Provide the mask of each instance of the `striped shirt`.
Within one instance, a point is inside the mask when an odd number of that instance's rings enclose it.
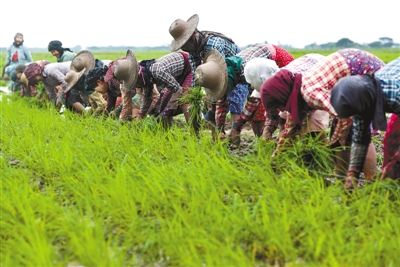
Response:
[[[211,50],[217,50],[223,57],[224,58],[232,56],[234,56],[240,52],[242,50],[237,45],[226,40],[220,37],[212,36],[212,38],[211,36],[205,45],[204,44],[203,50],[198,53],[190,53],[189,56],[190,63],[192,70],[193,75],[192,82],[193,86],[195,83],[195,71],[198,66],[201,65],[204,58],[207,53]]]
[[[157,87],[165,87],[175,93],[179,90],[181,86],[177,80],[183,73],[185,68],[185,60],[182,54],[178,52],[174,52],[166,55],[156,60],[156,61],[150,68],[151,74],[155,81]]]

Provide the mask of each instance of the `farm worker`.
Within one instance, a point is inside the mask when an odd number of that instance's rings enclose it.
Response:
[[[27,64],[18,65],[15,70],[16,72],[17,77],[19,80],[21,88],[21,92],[20,96],[23,97],[33,97],[37,94],[35,86],[29,85],[29,82],[26,77],[24,71],[25,73],[26,66],[33,63],[25,63]],[[51,62],[44,60],[38,60],[40,61],[36,61],[36,63],[40,63],[43,62],[43,64],[50,64]]]
[[[278,125],[282,133],[286,119],[287,113],[286,111],[280,112],[275,104],[265,108],[261,102],[261,97],[259,91],[262,84],[272,76],[282,70],[288,70],[294,75],[303,73],[325,57],[319,54],[307,54],[290,62],[289,64],[278,69],[276,65],[270,64],[275,62],[271,60],[262,58],[256,58],[249,61],[244,68],[244,75],[246,80],[254,89],[251,99],[252,99],[250,108],[244,110],[250,110],[241,114],[241,118],[234,124],[232,137],[232,141],[237,144],[240,143],[240,132],[245,123],[250,120],[255,120],[251,117],[259,116],[262,121],[263,125],[260,125],[256,136],[260,136],[264,139],[270,140]],[[306,132],[310,131],[321,132],[328,126],[329,120],[329,114],[323,111],[318,112],[312,112],[307,120],[303,121],[302,128],[306,127],[306,121],[309,122],[309,129],[305,129],[301,132]],[[261,106],[262,108],[256,110],[257,106]],[[321,135],[321,139],[325,137],[325,135]]]
[[[97,65],[95,64],[102,64],[102,62],[95,59],[93,54],[87,50],[81,50],[73,59],[71,63],[70,69],[66,75],[65,80],[68,84],[65,92],[66,94],[66,108],[75,112],[79,114],[82,114],[86,106],[90,106],[89,112],[97,114],[103,113],[106,103],[106,102],[100,93],[94,90],[86,91],[86,77],[89,71]]]
[[[172,121],[172,116],[179,114],[181,109],[185,117],[186,122],[190,123],[189,103],[179,103],[178,98],[189,93],[187,88],[190,88],[192,84],[192,70],[189,59],[188,53],[184,52],[172,52],[156,60],[144,60],[139,63],[139,76],[135,86],[143,91],[143,100],[140,108],[139,119],[144,117],[152,103],[152,97],[154,85],[159,88],[159,92],[163,91],[157,111],[160,115],[166,127],[170,126]],[[194,124],[193,126],[196,132],[198,131],[198,125]]]
[[[25,68],[24,73],[25,76],[28,81],[28,86],[35,86],[39,83],[43,83],[45,89],[50,101],[57,107],[59,108],[65,103],[64,95],[68,84],[64,79],[66,75],[70,68],[71,61],[60,63],[49,63],[46,61],[39,61],[30,64]]]
[[[57,40],[52,40],[54,41],[50,41],[48,45],[48,51],[55,57],[56,57],[57,62],[61,62],[72,61],[76,54],[68,48],[63,48],[61,42]]]
[[[335,117],[332,122],[330,139],[328,143],[330,148],[342,147],[343,149],[335,153],[338,159],[336,160],[335,173],[339,175],[346,175],[350,151],[344,147],[351,145],[351,118],[347,119],[336,119],[337,114],[329,101],[331,90],[338,80],[347,76],[354,75],[372,73],[384,66],[384,62],[373,54],[362,50],[350,48],[351,49],[343,49],[329,55],[317,63],[301,75],[293,75],[287,72],[282,74],[278,77],[275,75],[263,83],[260,89],[261,97],[264,106],[277,105],[279,109],[288,111],[287,119],[284,131],[278,141],[278,146],[273,155],[274,157],[283,145],[286,138],[290,138],[300,127],[304,119],[307,112],[316,109],[328,111],[330,115]],[[369,155],[364,172],[367,179],[373,179],[376,164],[375,149],[371,143]],[[290,93],[279,94],[274,88],[280,83],[290,80],[294,87],[290,89]]]
[[[102,94],[107,94],[107,105],[104,114],[108,115],[115,110],[117,98],[122,97],[123,107],[119,117],[121,121],[132,120],[132,99],[136,93],[134,87],[137,77],[137,65],[138,65],[136,57],[131,50],[127,50],[126,56],[123,58],[119,58],[104,65],[95,67],[90,70],[89,71],[86,78],[86,90],[89,91],[94,90]],[[116,76],[116,71],[119,74]]]
[[[336,112],[338,117],[344,119],[352,117],[353,121],[354,132],[352,138],[350,161],[345,184],[345,188],[354,188],[353,179],[359,177],[363,165],[366,159],[369,144],[371,143],[371,131],[370,124],[372,120],[374,129],[385,131],[384,142],[384,158],[381,178],[400,178],[400,69],[400,56],[386,65],[371,75],[357,75],[345,77],[339,80],[332,89],[330,97],[330,102]],[[393,113],[388,124],[385,113]]]
[[[179,19],[175,20],[169,27],[169,32],[173,38],[173,40],[170,45],[170,50],[174,52],[180,49],[189,53],[189,59],[192,69],[193,78],[192,79],[192,86],[196,86],[194,74],[198,66],[202,64],[205,56],[210,50],[216,50],[221,54],[223,58],[233,56],[240,52],[241,50],[237,44],[230,38],[221,33],[210,31],[199,31],[197,28],[199,21],[199,17],[196,13],[186,21]],[[234,94],[228,95],[229,110],[235,122],[238,119],[243,108],[246,97],[248,93],[248,84],[238,84]],[[220,99],[209,99],[212,103],[206,117],[214,126],[216,117],[215,118],[216,101]],[[212,127],[212,131],[214,132],[216,128]]]
[[[12,45],[7,49],[7,54],[4,68],[2,74],[3,78],[5,73],[6,74],[10,77],[13,75],[15,75],[14,71],[16,66],[21,63],[24,64],[28,63],[33,61],[31,54],[29,50],[23,43],[24,43],[23,34],[18,32],[14,37],[14,41]],[[10,81],[9,89],[14,92],[14,82]]]
[[[240,52],[235,56],[225,57],[225,61],[227,65],[228,75],[228,83],[224,93],[217,102],[216,117],[216,127],[218,132],[223,133],[219,136],[224,139],[225,135],[225,124],[228,111],[228,98],[236,99],[236,103],[241,103],[243,107],[247,94],[243,100],[241,97],[241,92],[237,93],[238,89],[236,85],[240,84],[248,86],[249,85],[246,80],[244,74],[244,68],[250,60],[257,58],[269,59],[271,64],[275,63],[274,67],[273,65],[274,72],[279,68],[285,66],[295,59],[294,57],[284,49],[274,45],[268,44],[255,44]],[[243,114],[253,115],[259,106],[259,113],[262,114],[261,119],[252,124],[255,135],[260,136],[265,119],[263,116],[264,111],[262,106],[258,105],[260,98],[250,97],[247,102],[243,111],[239,113],[236,119],[232,120],[232,126],[239,121],[242,116],[247,116]]]
[[[17,65],[16,65],[15,69],[11,74],[10,80],[14,82],[13,89],[14,92],[19,91],[21,91],[23,86],[20,79],[22,74],[26,67],[26,64],[21,63]]]

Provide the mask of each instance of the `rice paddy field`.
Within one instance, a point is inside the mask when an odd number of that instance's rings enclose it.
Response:
[[[266,143],[252,137],[247,150],[234,151],[226,141],[214,141],[205,125],[198,136],[190,131],[186,123],[176,123],[166,131],[151,117],[139,122],[122,123],[110,118],[77,115],[67,110],[61,115],[51,106],[42,103],[33,98],[21,98],[16,94],[1,93],[0,112],[1,133],[0,138],[1,193],[0,250],[0,266],[389,266],[400,266],[400,187],[398,182],[377,180],[351,192],[344,190],[340,179],[327,181],[326,177],[332,172],[334,155],[326,146],[313,139],[298,139],[283,153],[271,159],[275,146],[274,142]],[[134,52],[139,60],[160,57],[168,51],[150,52]],[[93,53],[100,59],[116,59],[126,53]],[[381,57],[386,63],[400,55],[383,51]],[[45,59],[54,61],[49,53],[33,54],[34,60]],[[382,141],[374,138],[377,145]]]

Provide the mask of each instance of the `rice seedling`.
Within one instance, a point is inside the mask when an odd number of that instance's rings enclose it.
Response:
[[[400,262],[400,190],[398,184],[388,181],[378,181],[350,194],[343,190],[341,182],[326,187],[321,171],[330,172],[331,156],[324,147],[312,140],[300,140],[283,155],[271,159],[275,146],[273,142],[255,144],[256,154],[232,155],[225,144],[213,141],[209,134],[202,131],[198,136],[188,135],[185,127],[171,127],[167,132],[153,119],[122,124],[110,118],[98,117],[81,117],[67,110],[61,116],[53,106],[46,108],[32,105],[28,99],[4,95],[0,107],[1,134],[0,139],[1,192],[2,196],[0,234],[1,266],[10,266],[268,266],[397,266]],[[313,161],[311,166],[304,155],[311,155]]]

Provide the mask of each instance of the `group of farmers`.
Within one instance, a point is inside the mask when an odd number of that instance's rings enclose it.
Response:
[[[11,78],[11,90],[21,90],[21,96],[34,96],[39,84],[43,85],[50,101],[58,107],[63,106],[81,115],[87,108],[94,114],[112,115],[122,121],[139,120],[149,115],[158,117],[167,127],[171,124],[173,116],[183,113],[186,120],[198,134],[199,124],[194,120],[190,120],[189,103],[179,100],[182,96],[187,95],[194,86],[201,86],[205,91],[208,109],[203,117],[211,123],[213,136],[219,139],[227,138],[234,144],[239,145],[241,130],[246,122],[251,123],[255,135],[265,140],[274,140],[278,128],[277,147],[272,156],[282,153],[282,148],[287,145],[285,141],[299,135],[306,135],[319,138],[336,151],[337,156],[335,174],[347,176],[343,185],[349,190],[358,186],[359,177],[362,172],[367,179],[374,179],[376,169],[376,151],[371,142],[372,131],[384,131],[384,159],[381,178],[400,179],[400,57],[386,64],[376,56],[366,51],[354,48],[342,49],[327,56],[316,54],[307,54],[296,59],[286,50],[273,44],[255,44],[243,50],[230,38],[219,32],[198,30],[199,16],[195,14],[187,20],[176,19],[168,29],[173,39],[170,47],[171,53],[160,58],[138,61],[132,51],[128,49],[126,56],[112,61],[96,59],[90,51],[84,50],[76,54],[56,40],[49,43],[48,49],[57,59],[57,64],[41,60],[34,62],[29,52],[23,44],[23,37],[21,33],[16,34],[13,45],[9,48],[5,71]],[[225,133],[226,117],[230,112],[232,127],[229,133]],[[329,141],[324,133],[330,127]]]

